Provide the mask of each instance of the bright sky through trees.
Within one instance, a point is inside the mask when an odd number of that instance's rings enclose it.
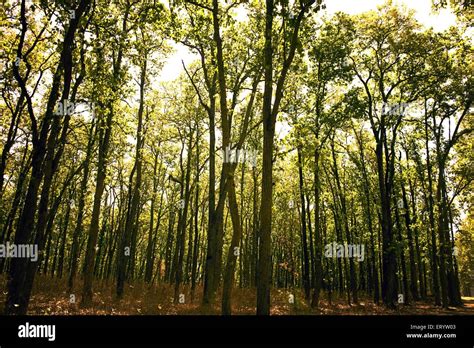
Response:
[[[427,27],[432,27],[437,31],[441,31],[446,29],[450,26],[455,24],[456,20],[455,16],[448,8],[442,9],[436,13],[432,13],[432,0],[395,0],[393,4],[399,4],[415,10],[415,18]],[[161,74],[158,80],[165,81],[175,80],[183,71],[181,60],[188,64],[197,58],[187,48],[179,44],[174,45],[175,53],[167,59]],[[332,0],[327,2],[326,14],[330,15],[339,11],[351,14],[358,14],[367,11],[374,10],[379,6],[383,4],[385,0]],[[241,11],[237,16],[246,16]]]

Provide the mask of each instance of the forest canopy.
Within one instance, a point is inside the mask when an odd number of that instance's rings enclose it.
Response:
[[[456,24],[441,31],[423,25],[409,8],[391,1],[361,14],[327,11],[330,0],[171,0],[167,1],[147,0],[7,0],[0,9],[0,247],[0,297],[6,314],[43,313],[42,304],[55,313],[94,313],[105,307],[108,314],[135,295],[134,286],[147,294],[142,300],[155,306],[148,313],[163,313],[161,307],[195,305],[197,313],[256,313],[263,316],[303,308],[310,313],[322,313],[334,304],[361,305],[388,311],[427,303],[431,311],[462,307],[467,298],[474,297],[474,153],[472,8],[465,2],[433,2],[433,10],[449,7],[456,16]],[[178,59],[179,72],[166,70],[171,59]],[[56,308],[47,303],[44,293],[56,300]],[[187,59],[177,57],[176,51],[187,52]],[[26,251],[12,255],[10,247]],[[64,300],[70,312],[58,308]],[[163,80],[164,73],[177,77]]]

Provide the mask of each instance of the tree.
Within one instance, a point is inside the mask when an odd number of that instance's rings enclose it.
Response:
[[[258,272],[257,303],[257,315],[270,315],[271,256],[271,240],[273,177],[272,173],[275,124],[283,94],[285,81],[291,65],[295,56],[299,35],[299,30],[305,16],[316,1],[310,0],[303,2],[293,8],[282,7],[282,24],[289,34],[284,37],[282,44],[282,64],[281,71],[277,77],[275,96],[273,99],[274,56],[273,43],[273,27],[275,8],[274,0],[266,0],[265,17],[265,42],[263,63],[264,67],[264,90],[262,111],[263,123],[263,139],[262,190],[260,210],[260,235]],[[291,15],[294,21],[287,28],[284,23],[288,23]]]

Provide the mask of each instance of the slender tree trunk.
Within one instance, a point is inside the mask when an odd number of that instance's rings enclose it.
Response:
[[[151,202],[150,213],[150,218],[148,236],[148,240],[146,254],[145,282],[150,283],[152,279],[153,269],[153,249],[155,245],[153,236],[154,232],[154,224],[155,206],[156,196],[158,188],[157,176],[158,156],[158,151],[155,155],[153,169],[153,190]],[[158,148],[161,146],[158,144]]]
[[[85,201],[85,195],[86,195],[90,172],[90,163],[94,141],[97,131],[94,120],[92,120],[86,152],[86,156],[84,160],[83,175],[80,187],[78,207],[76,221],[76,225],[73,234],[71,249],[71,265],[68,280],[68,291],[71,292],[73,288],[79,262],[80,254],[79,241],[80,237],[83,233],[83,225]]]
[[[33,231],[36,231],[35,241],[38,246],[38,250],[42,251],[44,244],[43,235],[46,219],[47,206],[51,181],[61,155],[62,151],[58,149],[57,156],[51,155],[55,148],[57,137],[59,133],[58,117],[54,120],[53,111],[59,95],[61,76],[64,72],[64,84],[62,94],[63,100],[67,100],[69,96],[72,66],[72,54],[75,34],[81,18],[88,9],[90,4],[90,0],[81,0],[75,12],[75,17],[71,19],[69,26],[65,33],[61,56],[58,66],[54,74],[45,114],[39,136],[35,128],[33,138],[32,169],[24,206],[19,220],[15,238],[15,244],[28,244]],[[26,314],[29,302],[32,287],[38,263],[20,258],[14,258],[11,263],[8,278],[8,292],[5,307],[5,314]],[[22,46],[26,29],[25,0],[23,0],[21,6],[22,37],[19,47],[17,57],[22,57]],[[38,205],[37,199],[42,177],[46,178],[43,186],[36,230],[34,224],[35,216]],[[66,115],[61,141],[64,146],[68,116]],[[25,93],[25,87],[16,67],[14,72]],[[30,99],[28,107],[29,115],[34,119],[33,111]],[[55,124],[50,131],[52,120]],[[46,154],[49,154],[44,167]],[[34,129],[37,124],[33,124]]]
[[[415,262],[415,255],[413,239],[411,225],[411,221],[410,217],[408,201],[405,187],[402,181],[401,185],[403,205],[404,207],[404,217],[409,249],[410,276],[410,291],[413,298],[416,302],[419,299],[417,281],[417,274]],[[402,173],[399,174],[402,175]]]
[[[305,295],[306,300],[309,300],[310,292],[310,274],[309,261],[307,239],[306,208],[304,188],[303,165],[302,161],[301,146],[298,146],[297,150],[298,158],[299,189],[300,193],[301,207],[301,228],[303,260],[302,271],[303,287]]]
[[[84,272],[84,281],[83,285],[81,306],[86,307],[92,305],[92,286],[94,265],[95,255],[95,251],[99,229],[99,221],[101,206],[102,195],[105,187],[106,167],[112,129],[112,124],[114,113],[113,100],[109,100],[107,105],[106,116],[106,120],[101,122],[99,134],[99,149],[96,184],[96,188],[94,196],[93,207],[89,230],[85,257]],[[117,92],[120,82],[120,76],[122,67],[123,51],[122,43],[120,42],[113,70],[113,85],[112,90]],[[129,4],[123,16],[121,32],[122,39],[126,35],[128,19],[131,4]],[[120,257],[124,250],[118,250]]]
[[[239,213],[237,199],[236,200],[235,183],[233,177],[231,177],[229,192],[229,208],[231,216],[233,228],[233,233],[231,242],[228,253],[223,285],[222,304],[222,315],[230,315],[232,310],[231,305],[231,295],[234,281],[236,261],[240,254],[240,250],[239,246],[242,234],[242,228]]]
[[[315,164],[314,171],[314,190],[315,204],[314,208],[315,220],[314,226],[315,226],[315,267],[314,287],[312,300],[311,305],[313,308],[317,308],[319,304],[320,291],[322,286],[323,274],[322,265],[323,245],[321,229],[321,215],[320,210],[321,183],[319,165],[320,167],[320,149],[316,148],[314,152],[314,160]]]
[[[193,136],[194,130],[190,129],[191,132],[188,144],[188,152],[186,164],[186,172],[184,178],[184,196],[181,194],[182,199],[184,199],[184,205],[181,205],[181,212],[178,221],[178,232],[175,257],[175,266],[174,303],[178,303],[180,294],[179,291],[183,276],[183,264],[185,249],[186,232],[188,211],[190,203],[190,194],[191,196],[190,187],[191,163]],[[183,186],[180,190],[183,191]]]
[[[400,264],[402,272],[402,285],[404,298],[403,301],[404,304],[409,304],[410,300],[408,284],[408,279],[406,265],[406,261],[404,248],[402,234],[402,226],[400,220],[400,214],[399,209],[397,205],[395,205],[395,211],[396,227],[397,233],[398,247],[400,259]]]
[[[143,127],[144,100],[145,94],[145,87],[147,72],[147,55],[145,54],[141,67],[140,82],[140,97],[138,115],[138,120],[136,137],[137,139],[136,144],[135,163],[134,167],[136,175],[134,183],[132,179],[133,169],[130,182],[131,182],[132,197],[131,199],[129,213],[127,217],[124,235],[124,239],[121,244],[121,249],[129,248],[130,254],[119,254],[118,265],[118,272],[116,294],[119,299],[122,298],[124,290],[124,284],[127,278],[133,278],[134,272],[136,249],[136,237],[138,230],[138,224],[137,222],[139,214],[140,193],[142,181],[142,150],[144,142]]]
[[[377,170],[381,205],[382,248],[383,275],[382,288],[382,296],[384,304],[390,308],[395,308],[397,296],[397,278],[396,271],[397,267],[395,247],[393,237],[393,226],[391,214],[391,209],[390,198],[391,190],[386,180],[384,167],[383,142],[386,138],[384,125],[381,125],[379,135],[376,146]]]
[[[427,169],[428,189],[428,198],[429,218],[430,224],[429,235],[431,238],[431,259],[433,286],[433,290],[435,298],[435,305],[441,305],[441,299],[439,289],[440,282],[439,279],[437,253],[437,242],[435,233],[435,229],[434,208],[432,166],[431,166],[429,145],[428,132],[428,117],[429,116],[425,115],[425,140],[426,162]]]
[[[191,277],[191,301],[194,301],[194,296],[197,278],[198,257],[199,243],[199,201],[200,187],[199,183],[200,175],[200,140],[201,142],[200,133],[199,127],[198,125],[197,130],[196,141],[196,169],[195,176],[196,184],[194,206],[195,206],[194,217],[194,246],[192,258]]]

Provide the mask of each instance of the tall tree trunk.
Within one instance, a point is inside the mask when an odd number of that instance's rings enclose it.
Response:
[[[151,200],[149,229],[148,234],[148,240],[146,254],[145,282],[150,283],[152,279],[153,269],[153,250],[155,245],[153,236],[154,232],[154,226],[155,204],[158,187],[157,175],[158,157],[158,151],[155,155],[153,169],[153,191]],[[158,148],[161,146],[158,144]]]
[[[346,239],[348,245],[352,245],[352,240],[349,226],[347,208],[347,204],[345,195],[344,190],[342,186],[335,154],[334,139],[332,139],[331,146],[334,169],[334,175],[336,182],[337,188],[336,192],[338,193],[341,210],[341,212]],[[351,256],[349,259],[349,274],[350,290],[352,297],[354,303],[358,303],[357,286],[357,278],[356,278],[354,261]]]
[[[408,279],[406,265],[406,260],[405,256],[404,245],[402,235],[402,226],[400,220],[400,214],[399,210],[398,205],[395,204],[395,211],[396,227],[397,233],[398,247],[400,259],[399,263],[401,267],[402,279],[402,285],[404,298],[403,301],[404,304],[409,304],[410,300],[408,284]]]
[[[401,183],[402,196],[404,213],[404,217],[409,249],[410,276],[410,291],[413,298],[416,302],[419,299],[417,281],[417,272],[415,262],[415,255],[413,239],[411,225],[411,221],[408,202],[405,186],[403,180]],[[400,171],[400,177],[402,174]]]
[[[71,266],[69,271],[68,284],[68,291],[71,292],[73,288],[79,262],[80,254],[79,241],[80,237],[83,233],[83,225],[85,201],[90,172],[90,163],[94,141],[98,129],[96,128],[94,118],[91,123],[88,140],[85,160],[84,158],[83,175],[79,192],[79,198],[75,229],[74,229],[71,248]]]
[[[438,258],[437,249],[437,242],[436,238],[435,229],[434,208],[432,166],[431,166],[429,145],[428,130],[428,115],[425,115],[424,125],[425,131],[425,140],[426,162],[427,169],[428,189],[428,198],[429,220],[430,224],[429,227],[429,237],[431,237],[431,264],[432,270],[433,289],[435,300],[435,305],[441,305],[441,299],[439,289],[440,282],[439,279],[437,256]]]
[[[147,55],[145,54],[142,62],[140,78],[140,97],[138,113],[138,120],[136,138],[136,142],[135,163],[134,167],[136,175],[134,183],[132,179],[133,171],[131,176],[132,190],[132,197],[130,205],[129,213],[127,217],[123,241],[122,241],[120,250],[124,250],[128,247],[130,251],[129,256],[125,253],[119,254],[118,263],[118,272],[116,294],[119,299],[122,298],[124,290],[124,284],[127,278],[133,278],[136,250],[136,237],[138,230],[138,224],[137,222],[139,214],[140,193],[142,181],[142,150],[144,142],[143,127],[144,100],[145,94],[145,88],[147,72]]]
[[[360,160],[362,172],[363,180],[364,193],[367,222],[370,233],[370,241],[372,264],[371,262],[372,270],[373,285],[374,291],[374,303],[378,304],[380,299],[380,293],[379,276],[377,264],[377,258],[375,250],[373,219],[372,216],[370,188],[369,180],[366,165],[366,160],[364,152],[364,144],[362,140],[362,134],[358,136],[357,132],[353,131],[359,144],[360,156]]]
[[[266,0],[265,29],[264,64],[264,84],[263,107],[263,152],[262,175],[262,185],[260,213],[259,251],[257,277],[257,315],[270,315],[270,309],[271,264],[271,239],[272,205],[273,181],[272,173],[275,124],[272,116],[273,74],[273,62],[272,58],[273,52],[272,46],[273,24],[273,16],[274,4],[273,0]]]
[[[320,209],[321,211],[320,203],[321,189],[320,168],[319,170],[320,162],[320,149],[316,148],[314,152],[314,160],[315,164],[314,171],[314,195],[315,203],[314,209],[315,213],[315,224],[314,222],[315,230],[315,264],[314,269],[315,267],[314,287],[312,300],[311,305],[313,308],[317,308],[319,304],[320,291],[322,286],[323,274],[322,266],[323,244],[321,229],[321,216]]]
[[[306,212],[306,208],[304,188],[303,165],[301,150],[301,146],[298,146],[297,151],[298,161],[299,186],[301,205],[301,228],[303,260],[302,271],[303,287],[305,295],[306,300],[309,300],[310,292],[310,272],[308,250],[307,239],[307,235]]]
[[[207,248],[206,253],[204,276],[203,305],[209,305],[214,303],[215,297],[214,285],[215,281],[216,255],[216,237],[215,198],[215,186],[216,180],[215,171],[216,173],[215,164],[216,139],[215,130],[215,78],[209,92],[210,96],[210,105],[208,110],[209,122],[209,174],[208,189],[209,193],[208,212]]]
[[[234,281],[236,261],[240,254],[240,250],[239,246],[242,234],[242,228],[239,213],[236,195],[234,178],[231,177],[229,192],[229,208],[231,216],[233,228],[233,233],[231,242],[227,256],[227,260],[224,278],[222,300],[222,315],[231,315],[231,295]]]
[[[386,179],[386,173],[384,167],[384,153],[383,148],[386,141],[385,126],[383,123],[379,129],[380,129],[376,145],[377,171],[381,205],[382,250],[383,275],[382,286],[382,296],[384,304],[390,308],[395,308],[397,296],[397,273],[396,275],[397,264],[393,233],[393,226],[391,212],[391,206],[390,202],[391,188]],[[390,169],[386,168],[387,172]]]
[[[186,171],[184,176],[182,176],[184,182],[181,188],[181,200],[185,203],[180,205],[181,210],[178,221],[176,250],[174,262],[175,266],[174,289],[174,303],[178,303],[180,294],[179,291],[183,276],[183,264],[185,249],[186,232],[188,211],[190,203],[190,184],[192,151],[193,135],[194,130],[190,127],[190,132],[191,132],[188,144],[186,166]],[[185,170],[184,169],[181,164],[181,171]],[[184,190],[184,196],[183,193],[183,188]]]
[[[258,269],[257,302],[257,315],[270,315],[270,292],[272,271],[271,250],[272,213],[273,195],[273,157],[275,126],[281,100],[283,96],[284,87],[288,72],[295,56],[298,41],[300,25],[306,13],[317,0],[310,0],[305,3],[300,3],[301,7],[296,17],[292,32],[290,36],[288,52],[284,57],[283,65],[277,80],[274,99],[272,104],[273,90],[273,50],[272,45],[274,0],[266,0],[264,58],[263,64],[264,68],[264,87],[262,112],[263,126],[262,185],[260,219],[260,235]]]
[[[105,187],[106,167],[112,129],[112,122],[114,115],[114,108],[113,106],[114,100],[109,100],[107,105],[106,114],[106,120],[100,123],[99,140],[99,148],[97,174],[92,213],[87,242],[84,267],[84,277],[81,306],[86,307],[92,305],[92,286],[94,265],[95,255],[95,251],[99,229],[99,221],[101,206],[102,195]],[[129,13],[131,5],[129,3],[123,16],[121,32],[122,39],[118,49],[116,60],[114,60],[113,73],[113,85],[112,89],[114,92],[118,91],[120,83],[120,78],[122,67],[124,35],[126,36]],[[119,250],[118,253],[124,253],[124,250]]]
[[[195,300],[194,299],[195,288],[196,286],[198,261],[199,239],[199,201],[200,187],[199,183],[200,175],[200,140],[201,142],[199,126],[197,126],[196,145],[196,169],[195,176],[196,184],[194,206],[195,206],[194,215],[194,246],[192,258],[191,275],[191,301]],[[202,220],[204,217],[202,215]]]
[[[61,139],[62,145],[54,157],[51,151],[54,151],[60,128],[58,117],[54,118],[53,111],[59,96],[59,91],[62,73],[64,73],[64,84],[62,93],[63,101],[68,100],[70,87],[72,66],[72,53],[74,45],[74,37],[80,21],[89,8],[90,0],[81,0],[65,33],[60,60],[54,74],[45,114],[39,136],[36,129],[37,125],[30,99],[28,101],[28,111],[32,120],[33,138],[32,169],[24,206],[19,220],[15,238],[15,244],[28,244],[33,231],[36,231],[35,241],[40,252],[44,246],[43,234],[46,221],[47,206],[51,181],[61,155],[65,140],[69,117],[66,115]],[[14,258],[11,263],[8,278],[8,292],[5,307],[5,314],[26,314],[36,271],[38,264],[27,259]],[[21,58],[24,39],[27,28],[25,9],[25,0],[21,4],[21,21],[22,27],[21,38],[18,50],[17,57]],[[37,226],[34,230],[34,223],[37,206],[38,191],[43,177],[47,179],[43,185]],[[14,73],[26,96],[26,88],[15,64]],[[54,124],[50,130],[52,120]],[[44,158],[49,154],[47,159]]]
[[[67,204],[65,216],[64,221],[64,225],[62,228],[62,233],[61,244],[59,253],[58,268],[58,277],[62,279],[65,254],[65,249],[67,236],[67,232],[69,224],[70,218],[71,205]],[[69,204],[72,200],[72,193],[70,193],[69,198]]]

